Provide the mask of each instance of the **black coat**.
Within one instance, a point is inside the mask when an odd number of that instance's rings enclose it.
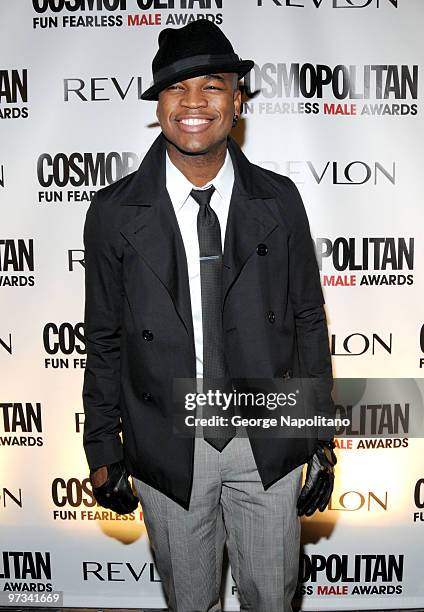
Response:
[[[165,493],[187,509],[189,503],[193,471],[194,437],[176,436],[173,432],[172,379],[196,377],[195,354],[188,275],[184,246],[172,204],[166,189],[165,140],[161,134],[154,142],[137,171],[97,192],[87,212],[84,230],[86,287],[85,332],[87,355],[83,393],[85,415],[84,446],[91,469],[124,458],[129,473]],[[307,218],[299,193],[291,180],[250,163],[230,136],[228,141],[235,177],[227,223],[223,257],[224,271],[223,321],[226,357],[231,377],[237,379],[302,376],[331,381],[331,362],[320,278]],[[308,459],[314,452],[317,439],[251,438],[250,443],[265,488]],[[333,416],[334,407],[330,394],[331,384],[326,384],[316,396],[315,414]]]

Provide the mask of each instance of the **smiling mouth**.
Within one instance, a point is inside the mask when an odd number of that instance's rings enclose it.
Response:
[[[179,123],[190,126],[195,126],[200,125],[207,124],[212,120],[208,119],[190,118],[186,118],[188,119],[183,119],[179,120]]]
[[[207,130],[213,122],[213,118],[201,117],[190,117],[186,116],[176,120],[177,125],[179,130],[188,134],[195,134],[200,133]]]

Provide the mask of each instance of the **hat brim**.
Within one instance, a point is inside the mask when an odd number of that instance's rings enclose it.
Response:
[[[157,101],[159,93],[168,86],[183,80],[210,73],[223,72],[233,72],[238,74],[239,80],[253,68],[254,64],[253,60],[241,60],[238,62],[224,63],[226,62],[216,63],[211,62],[207,65],[195,65],[191,67],[183,69],[166,78],[160,80],[142,93],[139,99],[146,100]]]

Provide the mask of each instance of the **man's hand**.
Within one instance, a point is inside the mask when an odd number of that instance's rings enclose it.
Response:
[[[108,471],[107,466],[102,466],[94,471],[90,472],[90,476],[91,482],[93,487],[99,487],[105,483],[108,477]]]
[[[334,467],[337,463],[337,459],[333,451],[335,445],[333,441],[319,441],[319,447],[308,463],[305,483],[302,489],[297,502],[298,516],[305,515],[310,516],[318,509],[322,512],[326,507],[332,494],[334,483]]]
[[[93,490],[93,494],[98,504],[119,514],[128,514],[134,511],[138,504],[139,500],[133,493],[128,480],[128,474],[123,462],[119,461],[108,466],[104,466],[89,473]]]

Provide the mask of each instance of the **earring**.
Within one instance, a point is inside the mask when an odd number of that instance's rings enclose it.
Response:
[[[236,114],[234,114],[233,118],[232,127],[235,127],[237,123],[239,116]]]

